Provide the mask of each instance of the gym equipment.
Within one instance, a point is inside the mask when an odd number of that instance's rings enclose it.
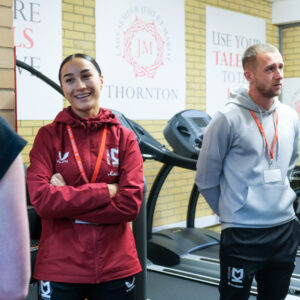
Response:
[[[124,115],[117,111],[113,110],[113,112],[118,118],[122,125],[132,130],[136,135],[140,148],[144,160],[151,159],[164,163],[164,166],[168,166],[167,169],[174,166],[178,166],[189,169],[195,170],[195,160],[178,155],[169,150],[152,137],[142,126],[132,120],[128,119]],[[182,288],[182,292],[177,295],[177,299],[182,299],[182,294],[186,285],[194,286],[194,290],[201,289],[203,294],[207,295],[209,289],[209,296],[211,292],[215,296],[211,298],[216,298],[218,294],[218,289],[207,286],[207,283],[218,285],[218,282],[206,276],[195,274],[192,278],[185,265],[181,264],[180,267],[182,269],[181,273],[185,276],[178,276],[186,279],[183,280],[175,279]],[[155,282],[167,281],[173,285],[173,277],[172,270],[168,269],[168,271],[164,270],[162,275],[161,269],[150,261],[147,262],[147,278],[148,286],[152,283]],[[141,262],[143,266],[146,250],[143,244],[143,238],[136,238],[139,237],[135,234],[138,251],[144,253]],[[139,233],[145,232],[141,229],[145,223],[137,224],[138,219],[133,226],[133,229],[140,227]],[[149,295],[156,292],[152,284],[150,288],[146,289]],[[163,298],[165,294],[160,291],[159,295],[162,295],[162,300],[167,298]],[[139,299],[144,299],[145,293],[137,298]],[[155,258],[148,256],[148,259],[155,261]],[[200,234],[201,238],[209,238],[204,235]],[[154,299],[158,299],[156,293]],[[145,279],[145,274],[141,276]],[[149,248],[149,240],[148,242],[148,250]],[[218,272],[217,268],[214,272]],[[138,293],[142,293],[142,291],[138,291]],[[148,221],[147,224],[147,229],[148,228]],[[191,278],[193,282],[190,282]]]
[[[197,110],[185,110],[174,115],[168,122],[163,132],[165,137],[169,144],[173,149],[175,153],[179,154],[185,157],[189,157],[194,159],[198,159],[199,152],[202,145],[203,138],[205,129],[208,125],[211,119],[211,118],[207,113]]]
[[[117,116],[122,124],[129,128],[131,127],[137,138],[144,160],[149,159],[153,159],[163,163],[163,169],[169,170],[174,166],[195,170],[195,160],[181,156],[169,150],[163,145],[156,140],[140,125],[132,120],[128,119],[123,115],[118,112],[113,111]],[[165,268],[157,265],[155,254],[151,248],[151,243],[148,238],[147,256],[149,260],[147,264],[147,275],[149,279],[148,284],[149,286],[152,281],[157,282],[164,280],[170,282],[173,286],[173,280],[178,281],[184,291],[187,280],[189,285],[194,285],[194,289],[199,289],[200,286],[206,296],[208,288],[215,296],[212,298],[216,298],[218,293],[217,289],[207,286],[207,283],[214,285],[218,285],[218,281],[214,279],[215,275],[211,276],[200,275],[195,272],[193,275],[190,271],[190,265],[180,264],[175,273],[173,268]],[[201,239],[202,246],[208,240],[209,243],[218,243],[208,235],[207,236],[203,233],[199,233],[198,235],[195,235],[195,239]],[[173,260],[177,261],[180,254],[178,253],[173,256],[171,250],[163,257],[169,257],[171,254],[171,265],[173,265]],[[149,239],[149,234],[152,223],[152,218],[149,219],[149,214],[147,210],[147,234]],[[161,185],[154,184],[152,185],[157,187],[153,190],[160,191]],[[149,295],[155,291],[152,285],[151,288],[147,290]],[[217,268],[209,273],[219,273]],[[176,277],[184,278],[184,280],[174,279],[174,273]],[[178,299],[182,299],[182,295],[178,295]],[[215,232],[210,232],[213,237]],[[147,209],[149,204],[149,199],[148,197]],[[161,172],[159,174],[165,174],[167,173]],[[163,251],[163,247],[158,247]],[[150,256],[148,251],[150,248]],[[190,282],[191,279],[193,283]]]
[[[147,226],[148,248],[148,256],[150,260],[156,264],[166,266],[173,266],[182,262],[183,258],[197,250],[209,248],[211,253],[209,256],[210,261],[218,257],[218,247],[220,235],[214,231],[203,229],[196,229],[192,226],[188,228],[173,228],[161,231],[152,234],[152,222],[157,199],[160,191],[164,182],[172,168],[173,167],[165,163],[156,177],[156,178],[149,195],[147,206]],[[198,157],[200,147],[203,139],[204,129],[208,124],[210,118],[207,114],[200,111],[192,110],[187,110],[180,113],[176,114],[168,123],[164,130],[164,134],[168,142],[173,146],[175,153],[182,157]],[[199,193],[197,189],[193,189],[191,199],[198,198]],[[188,169],[195,170],[197,161],[193,158],[193,167]]]

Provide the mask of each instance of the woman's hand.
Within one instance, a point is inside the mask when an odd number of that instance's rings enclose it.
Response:
[[[115,196],[118,191],[118,184],[116,183],[112,184],[108,184],[108,186],[110,197],[111,198],[115,197]]]
[[[57,186],[65,186],[66,184],[66,183],[63,177],[60,173],[56,173],[55,175],[54,173],[50,180],[50,185]]]

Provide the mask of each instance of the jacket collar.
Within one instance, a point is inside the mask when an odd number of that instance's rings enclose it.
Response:
[[[68,125],[72,127],[80,127],[93,129],[97,129],[98,127],[102,127],[102,124],[106,123],[107,124],[116,125],[120,124],[119,120],[117,118],[110,110],[102,108],[101,107],[99,113],[96,117],[88,118],[82,118],[77,115],[72,109],[71,106],[69,106],[61,111],[56,117],[54,121],[54,122],[58,123],[62,123]]]

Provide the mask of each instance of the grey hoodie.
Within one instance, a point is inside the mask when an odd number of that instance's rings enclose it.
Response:
[[[296,112],[288,106],[281,103],[275,98],[272,107],[267,111],[255,104],[248,94],[248,90],[243,88],[236,92],[231,94],[231,98],[223,110],[215,114],[206,131],[197,164],[197,171],[195,181],[199,190],[215,213],[220,216],[223,229],[229,227],[267,227],[279,225],[291,220],[296,217],[292,206],[296,196],[290,187],[288,178],[296,164],[298,159],[298,148],[299,122]],[[270,160],[265,141],[249,110],[254,111],[266,134],[269,147],[271,147],[275,131],[275,109],[277,110],[279,123],[278,128],[278,140],[274,149],[273,168],[280,169],[282,181],[265,183],[264,172],[270,168]]]

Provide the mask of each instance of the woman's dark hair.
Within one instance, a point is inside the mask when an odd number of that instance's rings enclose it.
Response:
[[[100,77],[101,75],[101,70],[98,64],[95,59],[88,55],[80,53],[76,53],[71,55],[70,55],[65,58],[62,62],[59,69],[59,73],[58,75],[60,83],[61,83],[61,71],[63,66],[69,61],[75,58],[82,58],[87,60],[92,63],[95,67],[99,74]]]

